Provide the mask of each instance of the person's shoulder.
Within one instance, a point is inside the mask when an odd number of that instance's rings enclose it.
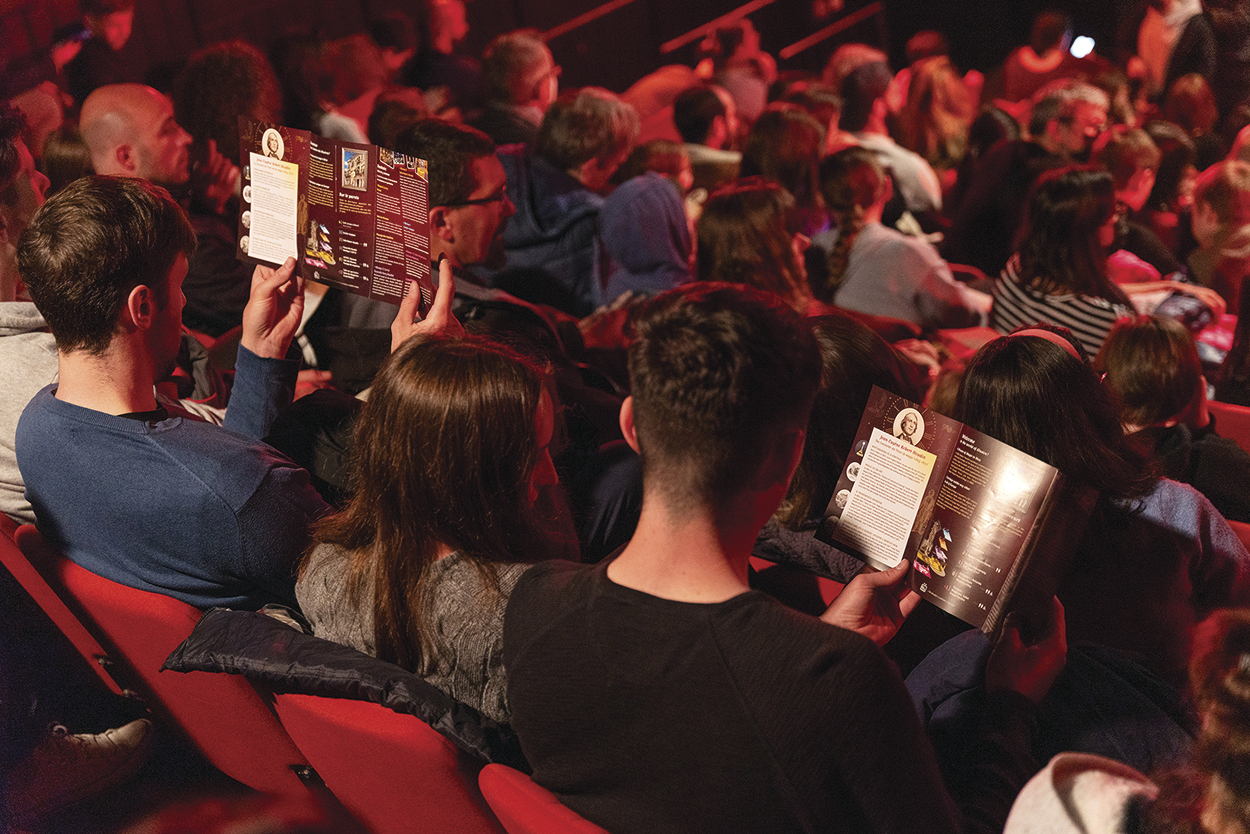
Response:
[[[585,580],[596,567],[564,560],[547,560],[531,565],[521,565],[509,566],[509,571],[517,573],[516,587],[517,593],[526,590],[557,592],[580,580]]]

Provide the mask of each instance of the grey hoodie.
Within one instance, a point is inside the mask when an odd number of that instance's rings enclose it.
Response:
[[[57,380],[58,366],[56,346],[43,318],[31,302],[0,302],[0,510],[18,522],[34,523],[35,519],[32,509],[24,494],[24,482],[17,465],[14,440],[17,422],[25,407],[38,391]]]

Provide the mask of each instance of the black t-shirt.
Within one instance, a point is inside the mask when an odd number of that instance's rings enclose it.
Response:
[[[701,604],[664,600],[615,584],[606,577],[606,562],[592,567],[555,562],[538,565],[524,575],[511,595],[504,635],[512,721],[537,782],[556,793],[572,809],[616,834],[649,832],[958,831],[964,827],[942,783],[933,753],[895,668],[871,641],[784,607],[759,592],[751,591],[721,603]],[[1006,780],[1007,788],[988,815],[1000,827],[1027,771]]]

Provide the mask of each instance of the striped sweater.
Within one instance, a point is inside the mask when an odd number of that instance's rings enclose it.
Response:
[[[1135,314],[1131,306],[1101,298],[1070,293],[1050,295],[1025,287],[1017,275],[1018,259],[1013,256],[993,286],[993,305],[990,317],[990,326],[998,332],[1006,334],[1018,327],[1043,323],[1047,323],[1068,328],[1083,345],[1091,358],[1097,354],[1115,322],[1120,318]]]

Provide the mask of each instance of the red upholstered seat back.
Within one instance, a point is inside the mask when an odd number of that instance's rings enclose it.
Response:
[[[421,720],[372,702],[298,694],[275,694],[274,705],[279,719],[330,789],[348,810],[379,834],[399,834],[416,830],[465,834],[503,834],[476,785],[479,764]]]
[[[554,794],[533,782],[528,776],[512,768],[497,764],[491,764],[482,769],[479,779],[482,792],[509,834],[609,834],[604,829],[587,820],[562,804]]]
[[[28,560],[53,586],[114,660],[131,674],[126,682],[141,690],[153,712],[184,732],[210,762],[231,777],[258,791],[282,794],[301,793],[307,790],[292,767],[307,767],[307,761],[248,681],[236,676],[196,672],[187,674],[159,671],[167,655],[188,636],[202,613],[196,608],[161,594],[129,588],[94,574],[64,558],[33,526],[23,525],[17,532],[17,543]]]
[[[111,660],[105,650],[71,610],[36,567],[23,555],[14,538],[18,527],[6,516],[0,513],[0,560],[17,581],[82,656],[110,690],[119,695],[123,694],[123,690],[106,669]]]
[[[1210,401],[1207,406],[1215,419],[1216,431],[1220,436],[1233,440],[1244,450],[1250,453],[1250,407],[1229,404],[1216,401]]]

